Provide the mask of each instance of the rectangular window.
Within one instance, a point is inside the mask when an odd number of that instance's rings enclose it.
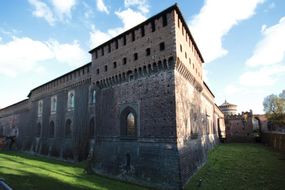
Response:
[[[51,99],[51,114],[55,114],[57,109],[57,96],[52,96]]]
[[[106,64],[105,67],[104,66],[105,69],[105,73],[108,69],[107,65]]]
[[[152,32],[154,32],[156,28],[155,27],[155,20],[151,21],[151,26]]]
[[[135,41],[135,31],[132,31],[132,41]]]
[[[123,36],[123,45],[126,45],[126,36]]]
[[[125,56],[123,59],[123,65],[126,65],[127,61],[127,58]]]
[[[115,62],[117,61],[113,62],[113,68],[117,68],[117,62]]]
[[[137,60],[138,58],[138,53],[134,53],[134,60]]]
[[[99,67],[97,70],[97,74],[99,74]]]
[[[116,39],[115,42],[115,48],[118,49],[118,39]]]
[[[109,42],[108,47],[108,51],[110,54],[111,50],[111,44]]]
[[[101,50],[101,55],[104,56],[104,47],[102,47]]]
[[[141,26],[141,35],[142,37],[145,36],[145,31],[144,26],[145,25]]]
[[[161,42],[159,46],[160,46],[160,51],[163,51],[165,48],[165,43],[163,42]]]
[[[95,51],[95,59],[99,58],[98,57],[98,53],[96,49]]]
[[[146,56],[149,56],[150,54],[150,48],[147,48],[146,51]]]
[[[162,23],[163,27],[167,26],[167,15],[165,15],[167,14],[163,15],[162,19]]]

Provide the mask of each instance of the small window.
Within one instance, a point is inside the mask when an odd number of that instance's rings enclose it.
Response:
[[[138,54],[136,53],[134,53],[134,60],[137,60],[138,58]]]
[[[127,136],[135,136],[135,127],[136,129],[135,124],[135,118],[134,114],[130,112],[127,116]]]
[[[93,90],[92,93],[92,103],[95,104],[96,102],[96,90]]]
[[[95,51],[95,59],[99,58],[98,57],[98,53],[96,49]]]
[[[132,41],[135,41],[135,31],[132,31]]]
[[[145,25],[141,26],[141,35],[142,37],[145,36],[145,31],[144,26]]]
[[[127,58],[125,56],[123,59],[123,65],[126,65],[127,61]]]
[[[99,67],[97,70],[97,74],[99,74],[100,70],[99,72]]]
[[[147,48],[146,51],[146,56],[149,56],[150,54],[150,48]]]
[[[102,47],[101,51],[101,55],[104,56],[104,47]]]
[[[185,52],[185,57],[187,60],[187,52]]]
[[[152,20],[151,22],[151,26],[152,32],[154,32],[156,28],[155,27],[155,20]]]
[[[105,71],[105,73],[108,69],[107,65],[104,66]]]
[[[109,42],[108,47],[108,51],[110,54],[111,50],[111,44]]]
[[[126,36],[123,36],[123,45],[126,45]]]
[[[117,68],[117,62],[115,62],[117,61],[113,62],[113,68]]]
[[[184,27],[182,27],[182,34],[184,37]]]
[[[180,43],[180,51],[182,52],[183,51],[182,46]]]
[[[167,14],[163,15],[162,19],[162,23],[163,27],[167,26],[167,15],[165,15]]]
[[[115,43],[115,48],[118,49],[118,40],[116,38]]]
[[[160,51],[163,51],[165,48],[165,43],[163,42],[161,42],[159,46],[160,46]]]
[[[180,20],[178,19],[177,23],[178,21],[178,28],[180,28]]]

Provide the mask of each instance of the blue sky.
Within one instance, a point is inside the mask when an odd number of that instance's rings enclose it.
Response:
[[[254,113],[263,113],[262,101],[264,97],[272,93],[279,94],[285,87],[284,83],[285,79],[285,1],[281,0],[187,0],[58,0],[10,0],[1,2],[0,9],[0,107],[5,107],[26,98],[30,90],[50,80],[89,62],[91,58],[88,52],[96,46],[143,21],[149,17],[161,11],[177,2],[205,60],[204,69],[204,78],[216,97],[216,102],[219,106],[225,100],[238,105],[238,111],[245,111],[252,109]]]

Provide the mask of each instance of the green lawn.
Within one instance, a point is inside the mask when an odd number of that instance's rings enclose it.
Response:
[[[278,153],[274,152],[260,144],[221,144],[211,151],[209,155],[208,161],[198,173],[192,177],[191,181],[187,184],[186,189],[213,190],[221,190],[225,189],[234,190],[238,189],[243,190],[285,190],[285,156]]]
[[[259,144],[221,144],[211,151],[209,155],[208,161],[204,166],[197,174],[193,176],[189,184],[187,184],[186,189],[211,190],[219,190],[226,189],[233,190],[237,189],[246,190],[263,189],[274,190],[285,189],[285,156],[275,152]],[[144,189],[141,187],[137,186],[98,176],[99,175],[85,175],[83,168],[83,164],[70,164],[58,161],[51,160],[14,152],[0,152],[0,178],[4,178],[15,190],[53,190],[62,189],[66,190],[101,189],[117,190],[116,189],[129,190]]]
[[[137,186],[106,178],[96,175],[89,175],[85,174],[83,168],[83,164],[70,164],[58,161],[54,161],[48,159],[31,156],[19,153],[10,152],[0,153],[0,178],[4,178],[9,185],[16,190],[75,190],[98,189],[121,190],[126,190],[130,189],[139,190],[144,189],[144,188]]]

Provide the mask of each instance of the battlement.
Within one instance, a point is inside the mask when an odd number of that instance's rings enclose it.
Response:
[[[252,110],[251,110],[249,111],[248,111],[236,114],[229,115],[225,115],[225,119],[227,120],[236,119],[242,119],[246,116],[251,117],[253,116]]]

